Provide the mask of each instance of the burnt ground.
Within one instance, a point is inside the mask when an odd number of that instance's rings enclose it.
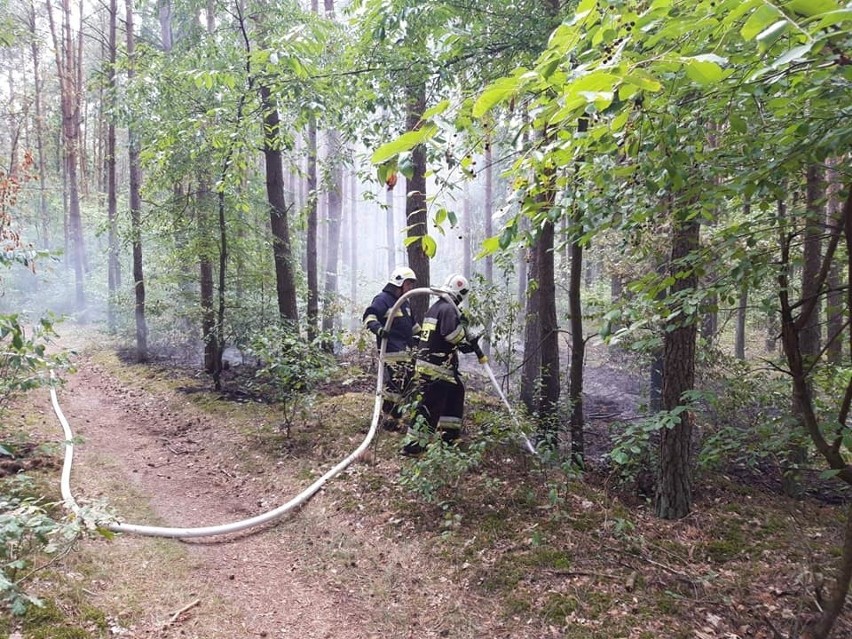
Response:
[[[614,440],[626,423],[638,421],[647,415],[648,385],[647,370],[628,353],[616,350],[612,355],[603,345],[587,345],[587,364],[584,370],[584,388],[585,448],[588,470],[613,482],[612,469],[607,456],[612,449]],[[257,380],[255,363],[233,346],[227,350],[226,367],[221,376],[222,388],[214,394],[223,402],[273,404],[276,400],[274,390],[270,385]],[[339,379],[335,378],[319,385],[313,392],[326,397],[333,397],[349,393],[374,394],[377,359],[373,350],[348,349],[338,358],[347,372]],[[194,383],[177,387],[178,391],[190,395],[211,393],[211,377],[197,373],[202,361],[192,349],[163,349],[154,353],[150,365],[163,372],[176,371]],[[782,494],[782,468],[769,457],[752,463],[732,463],[720,469],[726,476],[769,492]],[[822,469],[804,468],[800,472],[804,495],[825,503],[842,504],[852,499],[852,491],[844,485],[822,476]],[[496,397],[492,385],[470,355],[461,359],[468,389],[484,396]],[[120,359],[127,364],[133,364],[134,353],[132,349],[117,349]],[[641,493],[648,487],[631,483],[623,487],[628,493],[637,490]],[[498,382],[505,385],[505,378],[494,364]],[[567,368],[567,363],[563,363],[563,375]],[[640,483],[649,479],[640,477]]]
[[[246,637],[403,637],[629,639],[673,638],[766,639],[814,614],[814,594],[841,541],[843,511],[813,500],[784,501],[772,487],[730,473],[698,478],[694,513],[678,523],[656,520],[645,502],[601,469],[575,483],[555,470],[538,468],[515,448],[497,448],[477,466],[438,490],[439,501],[423,501],[400,484],[415,469],[434,477],[435,468],[398,457],[399,436],[380,434],[367,463],[355,464],[297,512],[261,529],[220,539],[176,542],[121,535],[116,541],[88,540],[61,573],[80,589],[85,604],[103,610],[111,626],[87,636],[139,639],[220,639]],[[369,423],[374,377],[359,366],[324,387],[289,436],[283,434],[268,396],[241,388],[254,373],[240,366],[228,371],[223,395],[211,392],[208,378],[163,360],[144,366],[119,362],[102,346],[85,348],[59,397],[80,441],[72,488],[84,503],[106,501],[123,520],[184,526],[204,525],[248,517],[281,504],[358,444]],[[642,401],[641,381],[610,363],[596,361],[586,371],[589,448],[606,451],[614,422],[635,419]],[[483,379],[470,377],[472,412],[499,410]],[[57,427],[46,397],[38,396],[25,414],[42,416],[44,434]],[[63,610],[73,610],[73,593],[63,590]],[[852,631],[848,614],[840,623],[838,638]]]

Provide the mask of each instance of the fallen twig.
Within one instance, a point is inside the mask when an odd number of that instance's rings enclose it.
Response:
[[[172,625],[176,622],[181,615],[196,606],[200,605],[200,599],[196,599],[176,612],[171,616],[169,620],[164,626],[165,627]]]

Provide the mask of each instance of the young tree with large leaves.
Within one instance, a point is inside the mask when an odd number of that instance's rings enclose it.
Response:
[[[632,210],[626,210],[619,223],[637,218],[643,208],[651,212],[663,198],[672,234],[670,264],[661,276],[651,273],[632,288],[644,293],[666,328],[664,382],[665,431],[661,445],[657,509],[660,516],[681,517],[690,511],[692,433],[689,407],[695,347],[695,323],[704,293],[695,287],[705,251],[698,251],[698,221],[723,200],[732,201],[757,196],[774,203],[778,172],[793,178],[813,162],[850,145],[848,102],[838,110],[848,92],[847,66],[852,14],[836,2],[731,2],[686,4],[655,1],[632,7],[586,0],[580,2],[574,15],[554,32],[548,49],[532,70],[522,69],[484,89],[479,98],[480,110],[530,97],[540,120],[565,132],[555,144],[536,148],[541,165],[565,166],[576,158],[617,158],[611,176],[639,178],[630,185]],[[841,437],[826,447],[820,440],[819,419],[810,420],[812,441],[842,479],[849,468],[835,452],[846,445]],[[738,294],[742,281],[735,276],[716,284],[716,291]],[[825,611],[812,636],[827,636],[835,610]],[[585,136],[569,135],[579,118],[591,116],[591,124]],[[803,327],[818,298],[812,294],[805,299],[800,322]],[[845,593],[849,582],[846,558],[838,574],[838,587]],[[739,232],[775,225],[774,217],[763,214],[760,227],[739,228]],[[796,380],[794,350],[786,346],[789,369]],[[710,145],[705,132],[709,124],[722,135]],[[713,253],[717,260],[735,245],[720,244]],[[839,410],[842,426],[848,412],[847,391]],[[762,131],[749,130],[751,118],[761,119]],[[808,385],[802,383],[796,393],[812,398]],[[716,172],[724,179],[724,188],[714,188]],[[745,269],[764,268],[757,262],[745,262]],[[747,150],[738,156],[728,155],[732,148]],[[527,173],[530,163],[518,165]],[[666,295],[654,304],[660,291]]]

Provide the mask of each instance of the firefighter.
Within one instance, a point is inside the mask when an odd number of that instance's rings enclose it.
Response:
[[[466,318],[458,309],[469,293],[469,282],[464,276],[456,274],[449,277],[440,289],[451,296],[455,304],[441,297],[426,311],[415,360],[415,382],[419,387],[420,397],[414,422],[408,429],[409,435],[417,438],[404,445],[403,455],[416,455],[423,451],[423,433],[417,431],[417,421],[428,423],[429,433],[440,432],[442,439],[449,443],[454,442],[461,433],[465,394],[465,388],[458,369],[459,361],[458,352],[475,352],[483,358],[477,342],[479,338],[468,335]]]
[[[385,358],[384,387],[382,412],[384,417],[382,426],[385,430],[394,431],[400,430],[400,419],[402,415],[402,405],[410,383],[413,371],[412,350],[416,343],[416,337],[420,329],[413,316],[407,299],[398,309],[389,330],[385,329],[387,314],[401,296],[416,287],[416,276],[413,270],[407,267],[397,267],[392,273],[382,291],[376,295],[363,315],[363,325],[376,336],[377,349],[381,347],[381,339],[387,339]]]

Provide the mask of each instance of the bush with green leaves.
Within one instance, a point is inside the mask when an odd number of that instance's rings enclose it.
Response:
[[[251,339],[248,352],[260,362],[255,378],[257,384],[270,387],[275,398],[281,404],[283,415],[283,423],[288,436],[295,420],[309,399],[311,391],[320,383],[327,380],[336,367],[336,361],[323,348],[329,337],[323,334],[312,340],[306,339],[300,332],[297,327],[290,324],[269,326]]]
[[[83,527],[78,518],[59,518],[54,512],[58,507],[54,504],[48,504],[36,497],[31,496],[34,491],[32,480],[27,475],[18,475],[4,481],[0,501],[0,598],[13,614],[22,615],[29,605],[41,605],[40,600],[23,588],[32,576],[52,563],[69,551],[82,532]]]
[[[14,394],[43,386],[50,383],[49,372],[54,367],[67,364],[67,356],[63,354],[49,355],[46,350],[50,340],[56,336],[53,317],[42,318],[28,330],[23,318],[17,314],[0,314],[0,410],[4,407]]]
[[[678,426],[683,412],[695,409],[695,405],[690,402],[676,407],[670,411],[659,411],[649,417],[629,422],[615,422],[614,426],[620,427],[620,432],[614,437],[613,446],[607,457],[620,479],[627,483],[637,481],[643,472],[656,468],[656,450],[653,444],[657,439],[658,433],[664,429],[672,429]]]
[[[430,432],[421,415],[417,417],[416,426],[405,438],[404,442],[415,441],[426,449],[419,458],[404,466],[401,473],[400,484],[428,503],[441,503],[445,510],[464,475],[472,469],[481,467],[489,452],[511,443],[520,444],[520,433],[517,426],[510,420],[490,412],[470,437],[471,441],[459,444],[448,444],[442,441],[439,435]],[[475,415],[472,421],[479,421]]]

